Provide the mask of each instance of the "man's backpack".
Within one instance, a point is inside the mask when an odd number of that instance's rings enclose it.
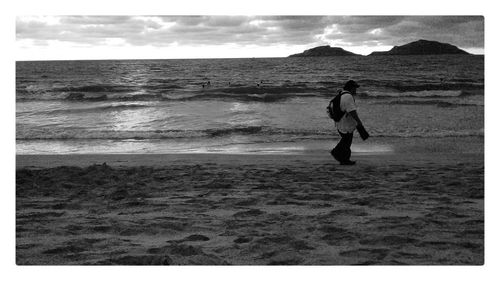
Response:
[[[327,112],[328,116],[336,122],[339,122],[343,116],[344,116],[345,112],[341,110],[340,106],[341,96],[346,93],[350,93],[347,91],[339,90],[337,95],[331,100],[327,108]]]

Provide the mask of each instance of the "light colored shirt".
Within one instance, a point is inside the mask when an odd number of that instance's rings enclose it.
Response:
[[[353,96],[349,93],[346,93],[341,96],[340,103],[340,109],[346,113],[343,116],[339,121],[335,123],[336,127],[340,132],[345,133],[353,133],[356,128],[357,123],[355,119],[348,113],[357,109]]]

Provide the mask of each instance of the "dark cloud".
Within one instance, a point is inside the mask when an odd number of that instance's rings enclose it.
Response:
[[[398,23],[388,27],[384,30],[389,37],[388,41],[394,45],[398,45],[406,43],[409,41],[416,40],[421,38],[449,43],[457,45],[463,48],[472,48],[470,47],[480,48],[484,47],[484,19],[481,17],[460,17],[452,16],[437,17],[435,16],[429,17],[407,17]]]
[[[280,27],[282,30],[287,31],[304,30],[312,32],[316,32],[322,30],[328,22],[327,18],[319,16],[313,17],[298,16],[296,17],[277,17],[273,23]]]
[[[482,17],[454,16],[359,16],[355,17],[341,17],[333,19],[330,24],[334,25],[338,32],[325,35],[325,40],[335,40],[346,43],[346,45],[363,45],[367,46],[384,45],[402,45],[420,39],[434,40],[454,44],[463,48],[482,48],[484,45],[484,20]]]
[[[118,25],[129,22],[131,21],[132,17],[128,16],[68,16],[66,17],[61,17],[61,24],[76,25]]]
[[[185,26],[195,26],[201,24],[206,17],[200,16],[173,16],[175,17],[167,16],[162,16],[163,21],[170,22],[172,21],[177,23],[178,25]]]
[[[203,20],[204,25],[208,26],[217,27],[233,27],[237,28],[237,27],[241,26],[248,21],[248,17],[240,16],[219,16],[215,17],[203,17],[204,21]]]
[[[32,39],[35,44],[47,44],[47,40],[54,40],[92,45],[106,44],[107,39],[121,39],[128,44],[141,46],[145,45],[164,46],[174,43],[181,45],[217,45],[229,43],[245,45],[249,44],[267,46],[277,44],[295,45],[320,44],[335,42],[343,46],[401,45],[421,38],[454,44],[463,48],[484,48],[484,18],[479,16],[276,16],[146,16],[142,17],[132,16],[61,16],[51,21],[30,17],[18,17],[16,23],[16,39]]]

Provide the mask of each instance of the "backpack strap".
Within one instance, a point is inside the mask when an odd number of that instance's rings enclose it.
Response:
[[[341,89],[343,90],[339,90],[339,94],[343,94],[342,95],[347,93],[351,95],[355,103],[355,98],[354,97],[349,91],[345,90]]]

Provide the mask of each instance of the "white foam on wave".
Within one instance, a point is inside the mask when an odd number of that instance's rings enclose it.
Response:
[[[351,149],[353,153],[372,154],[394,153],[394,149],[392,145],[380,144],[353,144],[351,148]]]
[[[420,91],[414,91],[396,92],[392,92],[370,91],[366,91],[367,97],[396,97],[394,98],[403,97],[458,97],[462,94],[462,90],[422,90]]]

